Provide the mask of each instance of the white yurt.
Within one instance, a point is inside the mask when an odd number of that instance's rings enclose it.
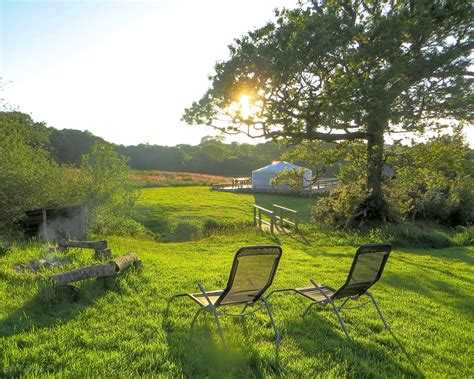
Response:
[[[272,180],[276,175],[276,174],[285,170],[285,169],[292,170],[301,171],[303,168],[303,175],[301,189],[309,185],[311,181],[312,177],[312,171],[308,169],[301,167],[285,161],[277,161],[269,165],[256,170],[252,171],[252,188],[257,189],[261,189],[288,190],[292,189],[289,184],[277,185],[272,185]]]

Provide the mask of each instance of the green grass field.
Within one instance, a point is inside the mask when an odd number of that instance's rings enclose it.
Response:
[[[114,257],[133,250],[143,260],[142,272],[130,271],[122,276],[113,287],[105,287],[92,279],[78,284],[78,300],[74,301],[53,294],[46,278],[48,274],[94,262],[90,251],[72,250],[65,255],[71,261],[64,267],[44,270],[39,274],[15,272],[12,265],[45,256],[47,248],[39,243],[18,243],[0,259],[0,377],[35,376],[96,377],[164,376],[169,377],[315,377],[472,377],[474,372],[474,301],[474,247],[462,247],[434,250],[406,249],[393,251],[381,280],[372,290],[392,328],[392,333],[385,330],[373,306],[344,313],[352,338],[346,339],[332,311],[314,309],[304,320],[301,316],[307,301],[290,294],[277,294],[270,298],[275,319],[283,337],[280,346],[273,345],[273,331],[263,312],[245,322],[224,319],[223,326],[229,349],[222,348],[211,315],[200,317],[193,334],[188,329],[197,306],[186,300],[177,300],[167,309],[167,298],[174,293],[197,290],[196,282],[201,281],[208,290],[225,286],[234,254],[240,246],[258,244],[282,244],[283,256],[272,288],[307,285],[309,277],[326,284],[337,286],[342,284],[350,266],[357,244],[365,242],[362,237],[347,239],[326,235],[307,235],[305,239],[288,236],[272,236],[249,229],[229,235],[218,235],[192,242],[178,243],[161,243],[149,237],[107,237]],[[239,220],[250,219],[250,209],[246,212],[240,208],[254,202],[254,196],[216,193],[204,189],[183,188],[178,192],[166,188],[144,190],[141,218],[147,216],[142,210],[148,209],[148,227],[153,228],[159,219],[173,223],[188,215],[199,221],[204,217],[222,217]],[[294,198],[278,198],[289,205],[305,210],[308,199]],[[261,201],[273,202],[274,196]]]
[[[268,194],[236,194],[212,191],[209,187],[196,186],[188,187],[147,188],[141,191],[140,205],[137,219],[150,230],[155,233],[164,233],[178,222],[188,221],[202,225],[208,218],[239,225],[252,224],[253,211],[252,205],[256,204],[272,210],[272,204],[276,204],[291,208],[299,211],[300,216],[303,221],[308,221],[310,217],[310,207],[315,199]]]

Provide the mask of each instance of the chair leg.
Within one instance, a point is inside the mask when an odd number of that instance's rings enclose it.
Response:
[[[377,311],[385,326],[386,331],[387,330],[390,330],[390,326],[385,319],[374,297],[371,293],[367,291],[366,293],[371,299]]]
[[[330,302],[337,317],[347,337],[350,337],[347,329],[344,322],[343,321],[338,309],[333,301],[331,300]]]
[[[314,302],[310,303],[303,313],[302,316],[304,318],[314,304],[315,304],[317,303]]]
[[[220,336],[222,342],[225,348],[226,344],[226,342],[224,337],[223,332],[221,327],[219,318],[216,310],[214,309],[216,308],[212,308],[212,310],[217,326]]]
[[[192,321],[191,326],[191,330],[195,329],[194,328],[195,323],[198,317],[205,308],[199,308],[195,314],[195,315]]]
[[[272,315],[269,303],[265,297],[261,296],[261,299],[264,303],[268,313],[271,323],[273,327],[276,338],[275,341],[276,344],[279,344],[281,340],[281,335],[277,328]]]

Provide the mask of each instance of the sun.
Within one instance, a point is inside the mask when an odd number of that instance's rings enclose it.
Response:
[[[247,118],[254,114],[255,112],[253,105],[252,105],[250,96],[246,95],[241,95],[239,101],[239,103],[240,111],[245,118]]]

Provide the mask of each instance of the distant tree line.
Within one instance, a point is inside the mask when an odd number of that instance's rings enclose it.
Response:
[[[188,145],[182,144],[175,146],[166,146],[146,144],[141,144],[133,146],[116,145],[109,143],[87,131],[68,129],[60,130],[49,128],[49,138],[53,155],[58,163],[79,166],[83,154],[87,154],[97,142],[106,143],[114,147],[118,153],[130,158],[130,166],[135,169],[144,170],[156,170],[190,172],[227,176],[250,176],[251,171],[269,164],[273,161],[279,160],[283,154],[293,150],[294,148],[276,144],[270,141],[258,144],[232,143],[224,143],[220,137],[203,137],[199,145]],[[305,162],[294,162],[303,164]]]

